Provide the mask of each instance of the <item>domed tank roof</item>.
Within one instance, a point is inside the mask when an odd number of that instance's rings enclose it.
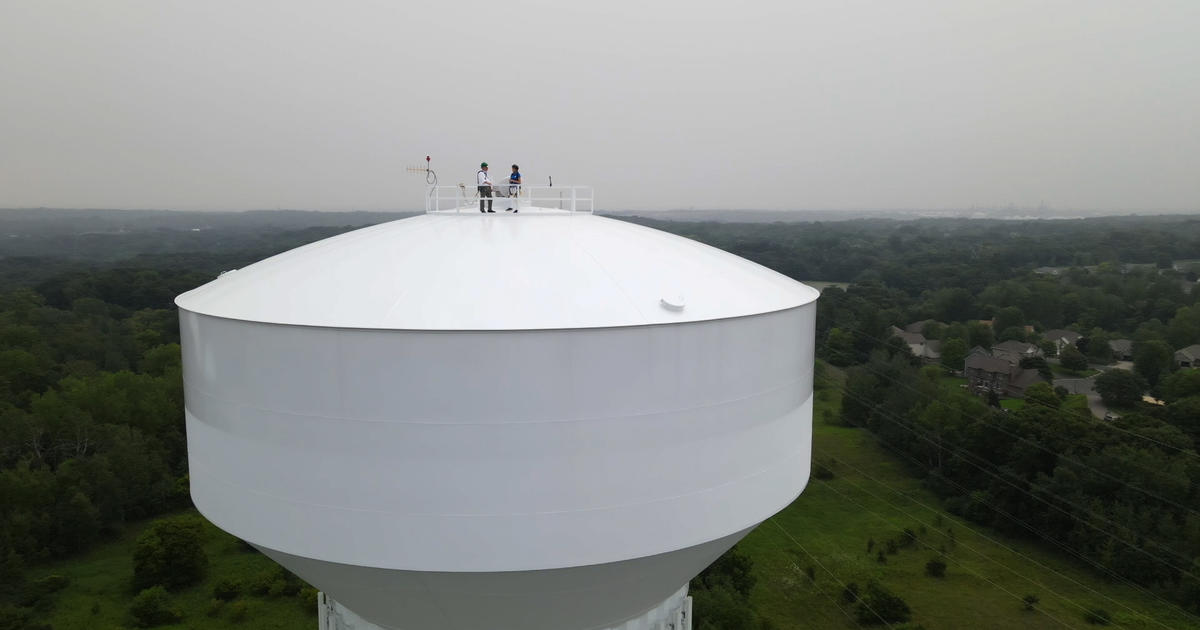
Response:
[[[815,301],[819,292],[759,265],[695,241],[631,223],[590,215],[426,215],[360,229],[298,248],[234,271],[176,298],[176,305],[190,312],[237,320],[319,327],[415,330],[514,330],[616,327],[712,320],[779,311]]]

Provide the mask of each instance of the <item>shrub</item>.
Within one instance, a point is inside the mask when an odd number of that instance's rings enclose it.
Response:
[[[945,576],[945,572],[947,567],[946,563],[940,559],[936,558],[926,563],[925,568],[926,574],[931,577],[941,578]]]
[[[805,568],[805,574],[808,578],[810,582],[815,582],[815,570],[813,566],[810,565]]]
[[[299,593],[299,597],[302,607],[314,615],[317,615],[318,611],[318,590],[312,587],[303,587]]]
[[[230,614],[229,617],[231,621],[240,623],[249,617],[249,610],[247,602],[243,601],[237,601],[229,605]]]
[[[273,569],[263,571],[254,576],[247,584],[246,589],[251,595],[276,597],[283,596],[295,596],[305,585],[298,577],[282,567],[277,567]]]
[[[36,606],[42,603],[48,603],[48,596],[67,587],[71,581],[68,577],[60,575],[49,575],[33,581],[27,584],[20,599],[20,605],[25,606]]]
[[[1120,369],[1110,369],[1095,377],[1094,382],[1094,388],[1106,405],[1130,406],[1140,401],[1144,392],[1150,387],[1147,381],[1138,374]]]
[[[257,574],[246,583],[246,590],[249,594],[259,596],[265,596],[269,593],[271,586],[275,580],[275,571],[271,570],[265,570]]]
[[[1072,346],[1065,346],[1060,355],[1060,364],[1067,369],[1077,371],[1083,371],[1088,369],[1088,363],[1086,357],[1080,352]]]
[[[202,579],[207,568],[208,561],[202,546],[203,532],[200,522],[193,518],[174,518],[156,522],[137,539],[134,554],[134,585],[143,589],[156,585],[162,585],[173,590],[194,584]]]
[[[849,582],[841,592],[841,597],[842,601],[848,604],[852,604],[858,601],[859,595],[859,586],[854,582]]]
[[[222,579],[213,586],[212,593],[213,598],[220,601],[231,601],[237,598],[241,594],[242,586],[238,581],[230,579]]]
[[[693,591],[694,609],[693,627],[699,630],[761,630],[761,622],[751,604],[737,592],[733,591],[724,583],[711,588],[701,588]]]
[[[1040,602],[1040,598],[1034,594],[1027,594],[1022,598],[1023,606],[1023,610],[1030,611],[1034,610],[1035,606]]]
[[[718,586],[726,586],[730,591],[739,595],[743,598],[748,598],[757,578],[752,574],[753,562],[751,558],[743,553],[735,546],[724,554],[702,572],[694,579],[699,587],[712,589]]]
[[[143,590],[134,598],[129,611],[135,625],[139,627],[147,628],[179,621],[183,617],[179,611],[169,606],[170,596],[162,585]]]
[[[905,601],[876,582],[871,582],[867,586],[855,611],[856,620],[862,624],[890,624],[909,621],[911,614],[911,610]]]
[[[1089,624],[1106,626],[1111,624],[1111,616],[1109,612],[1103,609],[1097,608],[1090,608],[1084,614],[1084,620]]]
[[[211,599],[206,610],[206,615],[209,617],[219,617],[224,608],[226,602],[221,599]]]
[[[6,604],[0,604],[0,629],[7,630],[13,630],[24,629],[28,624],[34,612],[27,608],[18,607]]]

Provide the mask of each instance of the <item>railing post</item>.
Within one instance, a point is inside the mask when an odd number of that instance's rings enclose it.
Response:
[[[570,211],[575,214],[576,210],[576,188],[573,186],[571,189],[571,196]]]

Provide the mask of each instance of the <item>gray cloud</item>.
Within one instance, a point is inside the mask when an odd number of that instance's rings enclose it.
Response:
[[[800,2],[427,2],[25,2],[14,0],[0,7],[0,206],[375,209],[414,209],[420,205],[423,180],[403,171],[431,153],[443,183],[470,182],[477,162],[520,163],[529,182],[595,184],[601,208],[941,208],[1007,204],[1106,209],[1200,209],[1200,37],[1200,4],[1192,1]]]

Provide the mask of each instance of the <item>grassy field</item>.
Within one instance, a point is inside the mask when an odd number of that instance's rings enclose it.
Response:
[[[1200,621],[1153,595],[1101,580],[1082,563],[1028,541],[1009,539],[974,526],[941,510],[938,500],[866,431],[825,423],[823,410],[837,414],[837,390],[818,391],[814,427],[814,460],[824,463],[834,473],[831,480],[812,479],[800,498],[749,535],[738,547],[754,560],[758,581],[751,598],[757,610],[780,630],[857,628],[851,609],[838,598],[845,584],[852,581],[861,586],[873,578],[903,598],[913,610],[913,621],[928,630],[1094,628],[1084,621],[1085,610],[1099,608],[1112,614],[1112,628],[1200,628]],[[913,531],[917,542],[878,562],[877,553],[889,539],[902,540],[905,527]],[[925,563],[942,555],[947,566],[944,578],[927,577]],[[1040,600],[1033,610],[1024,610],[1022,598],[1030,593]],[[875,540],[875,552],[867,554],[868,540]],[[811,567],[816,580],[808,579],[806,568]]]
[[[943,374],[938,380],[943,385],[949,387],[965,388],[968,382],[965,377],[954,376],[946,374]]]
[[[275,571],[276,564],[261,554],[246,550],[237,539],[221,531],[205,521],[205,550],[210,563],[206,578],[202,583],[171,594],[171,606],[184,613],[180,623],[157,627],[194,630],[221,629],[235,627],[262,629],[316,628],[315,606],[309,607],[293,596],[263,597],[244,594],[231,603],[213,604],[212,586],[222,578],[248,582],[265,573]],[[99,547],[81,557],[41,567],[31,573],[31,579],[54,574],[69,577],[69,586],[52,597],[52,608],[33,621],[50,624],[55,630],[103,630],[133,627],[128,617],[129,605],[136,594],[131,587],[133,549],[136,538],[150,522],[146,522],[128,530],[119,540]],[[237,610],[243,608],[240,620]]]

